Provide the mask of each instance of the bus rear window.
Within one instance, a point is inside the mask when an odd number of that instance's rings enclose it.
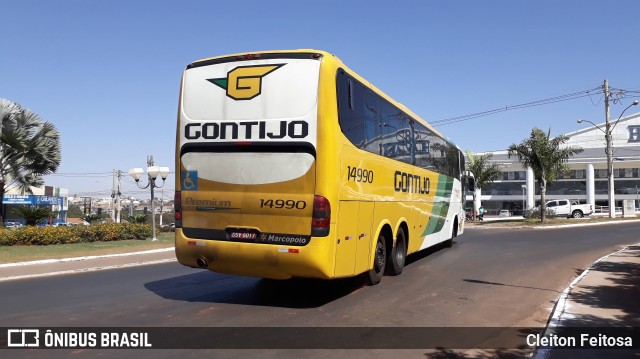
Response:
[[[272,152],[237,152],[233,153],[221,152],[190,152],[183,155],[181,159],[183,165],[187,171],[197,171],[198,178],[226,184],[253,185],[283,182],[295,179],[304,176],[311,168],[315,159],[312,154],[301,152],[292,153]]]

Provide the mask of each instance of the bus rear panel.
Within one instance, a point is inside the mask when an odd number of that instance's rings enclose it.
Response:
[[[312,241],[312,234],[329,233],[329,221],[322,222],[317,210],[314,219],[314,207],[322,206],[323,198],[315,196],[318,93],[320,58],[311,53],[281,53],[229,57],[195,62],[184,71],[180,104],[178,138],[179,190],[176,195],[181,220],[176,229],[176,253],[181,264],[194,267],[205,267],[218,272],[281,279],[297,276],[329,278],[332,274],[326,263],[330,258],[327,243]]]

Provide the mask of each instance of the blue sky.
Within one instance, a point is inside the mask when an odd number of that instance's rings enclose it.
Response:
[[[289,1],[99,1],[67,1],[3,0],[0,6],[3,43],[0,52],[0,95],[38,113],[42,118],[55,124],[61,133],[63,152],[59,175],[46,177],[47,185],[69,188],[72,195],[110,195],[112,169],[128,170],[133,167],[146,167],[146,154],[153,154],[156,164],[174,168],[175,129],[180,79],[185,66],[197,59],[233,53],[263,50],[309,48],[326,50],[339,56],[348,66],[428,121],[436,121],[597,88],[606,77],[612,87],[640,91],[640,2],[634,0],[606,1],[575,0],[557,1],[361,1],[357,0]],[[510,111],[436,127],[462,148],[476,152],[503,149],[526,138],[534,126],[551,130],[554,136],[584,128],[575,121],[580,118],[599,123],[604,122],[604,107],[601,93],[579,99]],[[143,197],[149,192],[138,190],[130,179],[123,181],[123,194]],[[634,98],[628,97],[610,108],[614,120]],[[172,177],[165,187],[165,198],[171,198],[174,185]]]

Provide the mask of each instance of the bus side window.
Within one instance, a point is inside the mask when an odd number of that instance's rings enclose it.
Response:
[[[367,144],[365,150],[375,153],[382,154],[383,150],[381,146],[380,135],[381,134],[380,127],[380,103],[377,96],[370,89],[363,87],[361,92],[362,104],[364,112],[365,140]]]
[[[341,69],[337,76],[338,107],[339,121],[342,132],[353,144],[359,148],[363,148],[365,140],[364,137],[364,122],[362,106],[358,106],[361,102],[358,95],[358,90],[359,84],[346,75]]]
[[[348,100],[349,108],[352,110],[354,110],[353,91],[353,86],[352,81],[349,77],[348,82]]]
[[[412,146],[408,124],[401,120],[401,112],[395,107],[383,99],[380,99],[381,104],[380,109],[381,114],[380,118],[382,146],[385,148],[392,149],[391,151],[386,151],[386,156],[407,163],[411,163],[411,148]]]

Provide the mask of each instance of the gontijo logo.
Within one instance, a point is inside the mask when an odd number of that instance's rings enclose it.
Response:
[[[235,100],[249,100],[254,98],[261,94],[262,78],[286,64],[274,64],[270,65],[244,66],[237,67],[227,73],[227,78],[206,79],[210,82],[225,90],[227,96]]]

